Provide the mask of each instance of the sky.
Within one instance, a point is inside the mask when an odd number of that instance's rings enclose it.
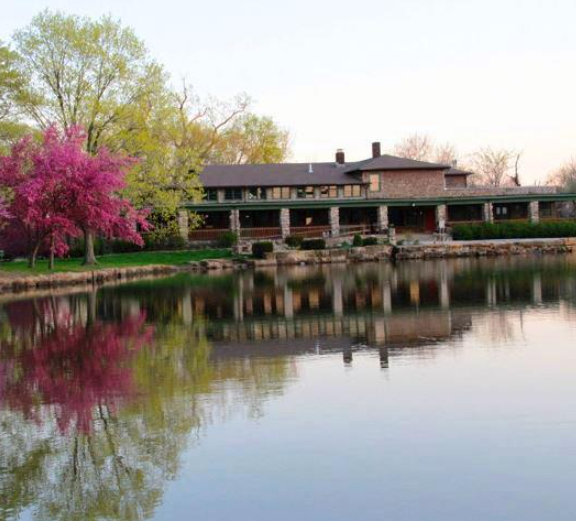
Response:
[[[248,93],[253,99],[256,112],[270,116],[291,132],[292,161],[333,161],[335,149],[343,148],[349,161],[370,157],[372,141],[381,141],[383,151],[390,151],[398,140],[416,132],[430,135],[437,143],[452,142],[463,157],[484,146],[522,150],[520,169],[524,184],[543,182],[549,173],[576,155],[576,0],[293,0],[281,2],[270,0],[89,0],[0,0],[0,39],[7,42],[15,30],[26,25],[43,8],[90,16],[111,14],[133,29],[146,43],[152,56],[164,65],[176,83],[185,78],[202,95],[230,98],[239,93]]]

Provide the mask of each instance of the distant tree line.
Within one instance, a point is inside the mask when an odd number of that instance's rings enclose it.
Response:
[[[450,143],[437,144],[429,135],[415,133],[404,138],[395,145],[393,153],[401,157],[452,165],[457,165],[460,169],[469,171],[473,173],[470,179],[471,184],[479,186],[491,186],[495,187],[508,186],[521,186],[520,163],[522,152],[510,149],[498,149],[490,147],[484,147],[466,156],[460,156],[455,146]],[[558,186],[567,191],[576,192],[576,159],[572,159],[547,177],[546,183],[551,185]]]

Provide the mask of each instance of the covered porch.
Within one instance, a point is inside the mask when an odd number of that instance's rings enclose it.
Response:
[[[299,209],[294,208],[290,210],[290,235],[294,236],[310,238],[325,237],[331,233],[330,216],[330,210],[327,208],[305,208]]]
[[[389,206],[389,224],[394,226],[398,232],[424,232],[431,233],[435,232],[437,227],[436,218],[436,206]]]
[[[243,210],[239,211],[239,237],[247,239],[270,239],[281,238],[282,234],[280,220],[280,210],[271,209],[269,210]]]
[[[341,207],[339,210],[339,229],[340,235],[348,235],[357,233],[364,234],[376,233],[379,231],[378,220],[378,209],[375,207]]]

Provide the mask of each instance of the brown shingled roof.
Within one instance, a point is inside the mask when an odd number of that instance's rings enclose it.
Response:
[[[449,169],[449,166],[384,155],[377,158],[372,158],[368,160],[338,165],[334,162],[326,163],[295,163],[261,164],[219,165],[207,165],[200,175],[200,181],[207,188],[243,187],[258,186],[290,186],[363,184],[358,174],[365,171],[400,170],[428,170]]]

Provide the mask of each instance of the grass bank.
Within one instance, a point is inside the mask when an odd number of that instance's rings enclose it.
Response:
[[[136,267],[150,265],[182,265],[192,261],[198,261],[206,259],[213,259],[230,258],[232,255],[230,250],[222,249],[207,249],[205,250],[191,250],[163,251],[159,252],[151,251],[103,255],[98,257],[98,266],[88,267],[82,266],[82,259],[57,259],[55,269],[48,270],[48,260],[39,260],[34,270],[29,268],[26,261],[0,262],[0,277],[2,273],[39,274],[88,271],[102,269]]]

